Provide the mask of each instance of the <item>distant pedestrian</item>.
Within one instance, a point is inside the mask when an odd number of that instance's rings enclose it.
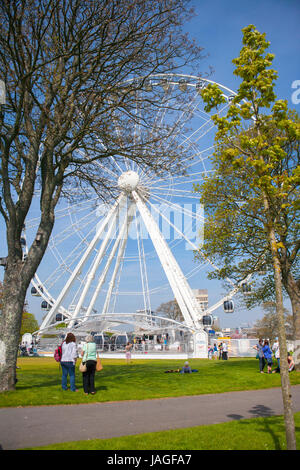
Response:
[[[264,358],[266,359],[267,363],[268,373],[271,373],[273,361],[272,360],[272,352],[269,346],[269,341],[265,339],[263,349]]]
[[[287,357],[288,365],[288,369],[290,373],[294,368],[295,365],[294,362],[292,355],[289,353],[288,353]]]
[[[133,346],[130,342],[127,342],[126,347],[125,345],[125,350],[126,360],[127,364],[129,364],[131,360],[131,350]]]
[[[214,343],[213,351],[213,355],[214,359],[217,359],[218,357],[218,348],[216,343]]]
[[[211,360],[213,356],[213,347],[211,346],[209,346],[208,351],[208,358]]]
[[[276,336],[275,341],[272,347],[272,351],[273,351],[278,364],[277,366],[279,369],[280,371],[280,353],[278,337],[277,338]]]
[[[259,367],[260,373],[264,373],[265,361],[263,350],[263,343],[262,339],[259,339],[258,344],[252,347],[256,350],[257,350],[257,357],[259,360]]]
[[[78,391],[75,385],[75,366],[78,355],[75,336],[71,333],[68,333],[65,340],[62,344],[62,355],[60,364],[62,368],[62,386],[63,390],[68,390],[67,383],[67,379],[69,374],[70,382],[70,390],[74,392]]]
[[[226,342],[223,342],[222,351],[222,358],[223,360],[227,360],[228,358],[228,347]]]
[[[218,348],[219,352],[219,356],[218,359],[220,360],[222,358],[223,346],[222,341],[220,344],[219,342]]]

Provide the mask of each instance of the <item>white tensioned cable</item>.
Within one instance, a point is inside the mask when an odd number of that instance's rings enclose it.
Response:
[[[138,136],[141,136],[141,126],[140,122],[141,118],[141,111],[142,110],[138,109],[138,100],[137,98],[138,90],[135,90],[135,102],[136,104],[135,109],[135,113],[138,118],[135,122],[134,127],[134,148],[136,148],[137,142],[139,140],[140,143],[141,139],[141,138],[138,139]],[[134,171],[136,170],[136,163],[133,159],[131,162],[131,170]],[[139,130],[139,132],[136,131]]]
[[[212,172],[212,170],[205,170],[207,171],[200,170],[202,171],[192,173],[193,176],[198,175],[203,175],[203,174],[208,172]],[[186,179],[190,177],[190,175],[182,174],[180,175],[176,175],[176,179]],[[157,180],[155,180],[155,184],[160,181],[161,181],[164,183],[166,180],[166,176],[165,178],[161,178]],[[164,186],[158,185],[160,186],[151,186],[151,188],[158,188],[160,189],[166,187],[168,186]],[[196,163],[193,163],[189,166],[191,166]],[[197,162],[198,165],[200,163],[198,162]],[[187,167],[183,168],[186,169],[186,168]],[[187,182],[189,182],[188,180]]]
[[[160,214],[177,232],[181,236],[185,239],[187,243],[189,243],[193,250],[198,251],[200,252],[201,256],[209,262],[213,268],[219,271],[219,268],[212,263],[203,253],[199,247],[198,247],[190,240],[170,221],[162,214],[160,212]],[[231,284],[231,285],[235,287],[236,285],[233,281],[228,278],[225,279]],[[157,213],[158,211],[153,204],[150,203],[150,201],[148,201],[149,204]]]
[[[248,275],[246,279],[242,281],[237,285],[232,281],[228,278],[225,279],[234,287],[233,290],[222,299],[211,307],[202,312],[202,315],[208,314],[212,312],[218,308],[222,305],[223,305],[224,299],[229,299],[231,298],[239,291],[240,287],[243,283],[243,282],[247,282],[251,278],[251,275],[252,274]],[[192,246],[194,250],[200,252],[201,256],[207,261],[208,261],[214,269],[219,270],[219,268],[212,263],[194,243],[193,243],[180,231],[169,221],[166,219],[169,224],[178,232],[179,232],[184,239]],[[156,210],[155,206],[153,210]],[[148,203],[152,206],[150,202]],[[162,217],[165,217],[162,215],[161,213]]]
[[[114,285],[113,286],[113,305],[111,311],[115,313],[115,309],[117,298],[119,294],[119,288],[122,272],[124,264],[124,258],[122,257],[119,267],[118,271],[116,273],[118,277],[118,278]],[[125,247],[124,249],[126,249],[126,244]]]
[[[190,147],[195,146],[195,144],[216,126],[212,123],[210,115],[202,110],[204,117],[200,115],[201,119],[206,118],[204,123],[194,131],[191,135],[187,136],[178,144],[176,148],[181,147],[181,145],[186,152]],[[195,97],[199,97],[199,99],[193,109],[193,111],[197,110],[199,103],[203,101],[198,94],[195,94]],[[227,101],[226,103],[218,112],[218,114],[222,114],[229,105]],[[195,136],[204,129],[209,124],[209,128],[205,130],[205,132],[200,134],[196,139]],[[184,115],[188,115],[187,111],[183,111],[181,117],[181,119]],[[188,161],[192,159],[189,156],[187,159],[182,161],[183,164],[186,160]],[[173,140],[170,141],[169,146],[170,147],[175,138],[173,135]],[[188,146],[183,147],[186,142],[188,142]],[[196,86],[194,85],[187,85],[190,86]],[[190,110],[189,114],[192,112]],[[194,114],[197,115],[197,113]]]
[[[180,116],[178,116],[177,120],[174,125],[176,127],[178,123],[182,122],[182,118],[186,115],[188,114],[190,115],[192,111],[190,109],[188,113],[185,109],[185,111],[182,111]],[[149,172],[146,171],[140,176],[148,178],[147,183],[152,181],[155,177],[155,175],[151,175],[153,176],[151,177],[148,176]],[[180,133],[178,130],[175,135],[172,136],[169,143],[168,148],[170,148],[175,139]],[[198,103],[194,104],[194,100],[196,100],[197,96],[195,95],[193,99],[189,104],[191,109],[192,108],[198,106]],[[166,107],[160,121],[161,123],[167,111],[167,107]],[[178,143],[175,148],[175,149],[179,148],[182,144]],[[187,120],[186,118],[181,127],[183,127]],[[175,84],[171,84],[173,85],[173,89],[175,88]],[[160,144],[159,149],[161,146]]]
[[[70,304],[71,305],[75,305],[78,303],[77,299],[80,294],[82,287],[82,285],[84,290],[85,286],[89,284],[89,269],[85,275],[84,275],[83,279],[80,280],[80,278],[78,275],[78,280],[80,281],[80,285],[79,286],[74,294],[73,299],[71,299]],[[109,242],[108,243],[106,252],[107,251],[108,251],[112,242],[113,238],[113,236]],[[116,227],[115,234],[116,236],[117,230],[117,229]],[[104,254],[103,257],[105,254],[104,252]]]
[[[140,245],[140,234],[139,225],[140,225],[137,217],[135,217],[135,221],[137,236],[137,241],[139,260],[139,264],[140,272],[142,287],[142,292],[144,301],[144,305],[145,313],[147,310],[147,304],[146,299],[145,284],[143,271],[142,264],[142,257]]]
[[[135,219],[136,223],[137,237],[137,241],[139,257],[140,271],[141,275],[143,299],[144,299],[144,306],[145,312],[149,311],[150,313],[151,309],[151,306],[149,293],[149,289],[147,273],[145,262],[145,255],[144,250],[141,233],[141,226],[140,222],[137,217]]]
[[[165,204],[181,212],[185,215],[193,217],[202,221],[206,220],[205,219],[205,217],[196,213],[195,213],[188,209],[178,205],[178,204],[171,202],[168,200],[156,195],[152,194],[153,199],[155,199],[159,201],[161,201]]]
[[[148,279],[147,269],[145,257],[144,246],[142,236],[141,238],[142,256],[144,273],[145,277],[146,289],[147,298],[148,306],[148,310],[151,315],[151,302],[149,286]]]
[[[79,315],[85,299],[87,295],[88,291],[95,276],[97,270],[106,252],[109,241],[112,234],[117,217],[117,211],[115,210],[112,214],[107,224],[108,229],[104,238],[102,241],[100,248],[91,267],[88,272],[86,278],[82,292],[78,301],[74,312],[73,313],[73,320]],[[73,327],[73,323],[71,321],[69,327]],[[120,202],[118,206],[120,209]]]
[[[69,279],[63,288],[61,292],[56,301],[49,312],[45,317],[42,323],[41,328],[46,327],[56,313],[59,307],[62,303],[71,287],[76,277],[77,277],[83,266],[87,261],[91,253],[98,241],[107,224],[108,224],[111,218],[119,208],[119,205],[124,203],[124,196],[125,195],[121,194],[108,214],[97,231],[93,239],[90,243],[84,255],[79,262],[73,272]]]
[[[161,123],[162,123],[168,109],[167,106],[163,106],[168,100],[168,96],[170,95],[170,91],[168,88],[167,92],[165,92],[161,105],[158,109],[158,111],[155,119],[152,125],[152,132],[149,133],[155,135],[154,131],[161,128]],[[143,170],[140,175],[140,179],[147,177],[148,173],[150,173],[146,170]],[[160,148],[162,144],[161,144],[157,147]],[[155,86],[159,86],[158,82]],[[173,90],[175,86],[176,85],[173,85]],[[142,153],[145,155],[145,152]],[[149,171],[151,172],[151,168]],[[165,139],[160,139],[163,140]],[[153,144],[152,147],[153,149]]]
[[[125,237],[128,223],[128,213],[127,211],[120,231],[119,229],[119,234],[116,239],[112,249],[110,253],[106,264],[104,270],[103,270],[99,279],[97,285],[90,303],[86,313],[84,317],[88,317],[91,314],[92,310],[101,290],[104,283],[106,279],[106,277],[121,241]],[[131,209],[129,207],[128,211]],[[117,229],[116,232],[117,234]]]
[[[121,239],[113,273],[110,281],[105,300],[102,312],[104,314],[108,312],[112,294],[115,284],[116,278],[120,269],[120,265],[123,261],[124,252],[126,247],[128,236],[129,228],[132,222],[135,210],[135,204],[131,204],[126,214],[127,218],[126,224],[126,228],[123,239]]]
[[[156,251],[174,294],[187,324],[196,328],[199,328],[199,324],[196,313],[199,309],[199,305],[197,304],[192,292],[179,266],[162,236],[147,207],[136,191],[132,191],[132,196],[136,203],[143,220],[155,247]]]
[[[196,139],[190,140],[211,122],[210,116],[206,112],[205,114],[209,119],[201,126],[196,129],[191,135],[186,137],[179,143],[177,147],[181,147],[182,145],[184,151],[187,151],[191,147],[192,147],[211,130],[216,126],[214,124],[210,124],[210,126],[205,132],[200,134]],[[194,157],[191,156],[181,161],[181,164],[184,164],[185,161],[192,161],[195,156],[200,155],[211,148],[214,148],[211,146],[201,152],[201,151],[195,153]],[[223,107],[223,108],[219,110],[218,114],[222,114],[229,105],[227,102]],[[195,165],[199,163],[198,160],[190,163],[189,167]],[[184,175],[178,175],[175,179],[186,176]],[[188,146],[184,147],[184,142],[188,142]],[[155,181],[156,182],[165,180],[162,178]],[[150,182],[153,180],[154,176],[149,180]],[[181,184],[177,182],[176,185]],[[201,160],[203,164],[203,159],[201,159]],[[199,182],[194,180],[193,182]]]
[[[163,205],[169,208],[181,216],[187,216],[189,222],[187,225],[185,217],[184,222],[185,231],[190,233],[192,232],[194,223],[199,222],[204,222],[204,216],[201,215],[191,211],[188,209],[175,203],[171,203],[171,202],[158,196],[156,196],[152,194],[153,199],[159,201],[161,206],[162,205]],[[180,239],[178,241],[172,244],[172,247],[176,246],[179,242],[180,244]],[[159,211],[162,217],[164,212],[160,211]],[[170,223],[167,224],[171,227]],[[166,217],[165,220],[167,220]],[[157,212],[158,214],[158,209]]]
[[[95,230],[94,224],[90,231],[86,234],[85,238],[82,238],[65,259],[62,258],[59,252],[58,253],[61,259],[60,263],[57,267],[43,283],[43,284],[47,285],[49,289],[55,285],[63,275],[67,272],[72,273],[72,269],[71,266],[75,264],[80,257],[82,256],[88,245],[87,239],[91,233]],[[86,242],[86,246],[82,246],[82,242]],[[67,263],[71,260],[70,264]],[[82,248],[79,250],[78,252],[78,248]],[[65,269],[61,269],[62,266]]]

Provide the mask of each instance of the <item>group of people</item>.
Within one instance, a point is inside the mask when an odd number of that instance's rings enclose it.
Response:
[[[68,333],[62,344],[62,354],[60,363],[62,368],[62,390],[68,390],[67,381],[69,375],[70,385],[70,389],[73,393],[78,391],[75,384],[75,367],[77,359],[79,356],[78,349],[76,343],[76,339],[73,333]],[[83,387],[85,395],[91,394],[93,395],[96,393],[94,380],[96,371],[97,357],[96,345],[92,335],[88,335],[85,339],[85,343],[82,347],[81,354],[82,362],[86,364],[86,371],[82,373],[83,379]]]
[[[38,356],[36,345],[32,342],[31,344],[25,343],[21,343],[19,346],[19,353],[21,357],[28,356]]]
[[[215,359],[220,358],[218,359],[228,360],[228,347],[226,342],[225,341],[220,343],[219,344],[218,346],[215,342],[213,347],[211,344],[208,349],[208,358],[210,359],[214,358]]]
[[[280,372],[280,351],[279,346],[278,337],[276,337],[272,348],[270,348],[269,341],[260,339],[259,340],[258,344],[252,347],[257,350],[257,357],[259,360],[259,367],[260,373],[264,373],[264,369],[267,362],[267,373],[273,373]],[[289,352],[287,358],[289,370],[290,371],[294,370],[294,363],[293,358]],[[273,361],[273,353],[277,363],[277,367],[272,371]]]
[[[73,333],[68,333],[62,344],[62,354],[60,363],[62,368],[62,390],[68,390],[67,381],[69,375],[70,383],[70,390],[74,392],[78,391],[75,384],[75,366],[79,355],[75,337]],[[83,379],[83,390],[87,396],[90,392],[93,396],[96,392],[95,387],[95,377],[97,358],[96,344],[92,335],[87,335],[85,342],[82,347],[81,352],[82,361],[86,366],[86,371],[82,373]],[[267,373],[273,373],[280,372],[280,354],[278,338],[276,338],[271,350],[268,339],[263,342],[262,338],[254,347],[257,351],[257,357],[259,360],[259,369],[262,374],[267,363]],[[209,348],[209,358],[216,358],[228,360],[228,351],[226,341],[217,345],[216,343]],[[133,345],[128,342],[125,348],[126,360],[128,364],[131,360],[131,352]],[[187,361],[179,372],[184,373],[191,373],[192,370]],[[292,356],[289,353],[287,358],[290,372],[294,367],[294,362]],[[273,353],[277,361],[277,367],[272,371],[273,361]]]

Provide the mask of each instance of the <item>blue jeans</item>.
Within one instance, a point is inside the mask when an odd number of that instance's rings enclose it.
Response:
[[[63,390],[67,390],[67,378],[69,374],[70,380],[70,390],[75,392],[76,391],[75,380],[75,366],[73,362],[61,362],[62,372],[62,386]]]

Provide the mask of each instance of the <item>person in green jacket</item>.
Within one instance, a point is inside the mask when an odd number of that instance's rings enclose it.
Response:
[[[84,392],[87,396],[89,393],[94,394],[96,392],[94,383],[96,367],[97,359],[96,345],[94,339],[92,335],[88,335],[85,339],[86,343],[83,347],[81,355],[82,355],[82,362],[86,364],[87,369],[86,372],[83,372],[83,386]]]

